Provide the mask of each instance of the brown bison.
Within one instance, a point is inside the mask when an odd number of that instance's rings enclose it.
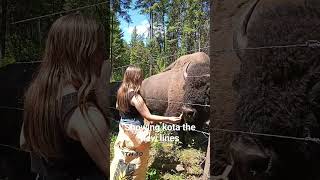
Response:
[[[144,80],[142,84],[141,91],[142,96],[145,98],[147,105],[152,112],[163,115],[170,116],[177,116],[182,113],[184,113],[184,119],[186,119],[188,123],[197,125],[197,128],[201,128],[205,122],[209,120],[209,71],[210,61],[208,56],[203,51],[180,57],[163,72],[152,76]],[[200,105],[193,105],[198,104]]]

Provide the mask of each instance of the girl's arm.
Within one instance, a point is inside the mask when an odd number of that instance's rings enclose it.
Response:
[[[181,115],[180,117],[168,117],[155,115],[151,114],[144,101],[142,97],[138,94],[132,97],[131,104],[136,107],[136,108],[142,116],[146,119],[150,121],[160,122],[171,123],[179,123],[181,119]]]

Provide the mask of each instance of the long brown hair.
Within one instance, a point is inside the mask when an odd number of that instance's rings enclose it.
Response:
[[[127,112],[129,108],[129,104],[128,97],[129,89],[133,89],[134,92],[137,93],[139,92],[143,78],[143,71],[138,67],[134,66],[130,66],[125,70],[123,81],[117,93],[117,99],[118,109],[123,112]]]
[[[65,130],[66,122],[62,121],[60,109],[62,104],[62,88],[67,84],[73,85],[78,93],[78,97],[79,107],[82,113],[86,112],[87,108],[87,101],[89,93],[93,91],[97,79],[100,74],[102,64],[105,57],[105,52],[103,40],[104,38],[103,27],[92,18],[84,16],[78,13],[74,13],[61,17],[55,21],[51,27],[47,38],[45,50],[40,68],[37,75],[32,82],[25,95],[24,112],[24,134],[28,148],[33,152],[37,153],[45,157],[53,157],[60,156],[62,151],[62,137]]]

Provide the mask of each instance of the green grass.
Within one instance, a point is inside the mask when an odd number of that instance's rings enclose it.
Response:
[[[110,162],[111,162],[114,156],[114,149],[113,149],[115,141],[116,141],[117,136],[115,135],[111,135],[110,138]]]

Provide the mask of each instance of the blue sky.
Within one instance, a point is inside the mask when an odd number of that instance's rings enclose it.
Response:
[[[143,33],[146,38],[148,34],[149,23],[146,15],[141,15],[139,12],[139,10],[134,10],[130,9],[128,12],[128,13],[130,16],[132,21],[131,23],[127,23],[126,21],[121,18],[119,18],[120,22],[120,27],[124,34],[124,37],[123,37],[125,41],[129,42],[131,38],[131,34],[135,26],[136,26],[138,34],[142,35]]]

